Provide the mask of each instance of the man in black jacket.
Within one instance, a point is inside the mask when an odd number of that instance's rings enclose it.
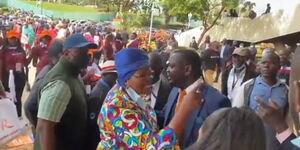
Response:
[[[48,51],[48,55],[50,59],[51,60],[49,64],[42,69],[37,76],[28,98],[24,105],[24,108],[25,114],[31,124],[33,128],[33,133],[35,130],[35,128],[37,124],[37,120],[38,104],[38,95],[39,89],[41,85],[43,80],[46,75],[53,67],[58,61],[61,56],[62,56],[63,52],[62,53],[63,45],[61,41],[54,41],[50,47]]]
[[[112,60],[108,60],[101,65],[101,75],[102,77],[97,83],[93,89],[90,96],[87,101],[88,107],[88,128],[87,135],[88,135],[86,139],[87,141],[87,145],[84,150],[95,150],[97,147],[100,140],[100,135],[99,128],[97,123],[98,115],[101,109],[103,103],[110,89],[115,85],[117,78],[117,72],[115,66],[115,62]]]
[[[202,64],[202,68],[204,77],[207,84],[212,85],[213,85],[213,82],[218,82],[218,80],[220,72],[221,65],[220,54],[219,49],[220,51],[220,46],[219,42],[215,41],[211,43],[210,44],[209,49],[205,50],[203,53],[201,58],[203,63]]]
[[[166,103],[170,92],[172,88],[169,82],[168,81],[167,77],[162,74],[164,68],[161,56],[160,57],[159,53],[153,52],[154,53],[150,53],[149,57],[150,65],[152,72],[153,80],[152,78],[152,83],[151,102],[151,106],[157,111],[158,111],[162,110]]]

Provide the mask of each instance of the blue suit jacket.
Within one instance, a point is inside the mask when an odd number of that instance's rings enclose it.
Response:
[[[208,85],[206,85],[203,92],[204,103],[203,103],[201,108],[197,110],[194,110],[190,115],[187,123],[186,124],[185,128],[183,141],[178,141],[180,142],[180,146],[181,148],[185,148],[193,144],[197,139],[199,130],[203,123],[206,118],[215,111],[221,108],[226,107],[231,107],[231,103],[229,99],[223,95],[214,88]],[[170,93],[167,104],[164,108],[163,112],[159,113],[158,115],[159,117],[163,117],[164,121],[163,123],[163,127],[167,125],[168,125],[174,114],[174,109],[176,106],[177,101],[179,93],[179,89],[177,88],[173,88]]]

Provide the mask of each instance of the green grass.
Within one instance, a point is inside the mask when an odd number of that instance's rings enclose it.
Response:
[[[47,10],[50,10],[64,12],[98,12],[98,9],[97,8],[93,8],[81,6],[72,5],[68,4],[63,4],[53,3],[43,2],[42,5],[43,8]],[[36,5],[36,2],[38,1],[25,0],[21,0],[21,1],[32,5]]]

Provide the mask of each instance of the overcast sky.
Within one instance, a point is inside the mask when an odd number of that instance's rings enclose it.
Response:
[[[256,7],[254,9],[258,14],[259,15],[263,13],[266,9],[267,7],[267,3],[270,3],[271,5],[271,12],[277,11],[281,9],[285,9],[283,10],[288,11],[292,8],[295,8],[295,4],[296,5],[300,3],[300,0],[250,0],[248,1],[254,2],[256,3]]]

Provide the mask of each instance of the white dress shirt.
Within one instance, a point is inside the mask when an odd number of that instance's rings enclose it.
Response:
[[[228,97],[232,102],[232,100],[237,94],[239,88],[241,87],[242,83],[243,80],[246,72],[246,68],[244,65],[244,68],[242,70],[238,71],[236,70],[235,72],[235,68],[232,68],[229,74],[227,82],[228,96]]]
[[[157,82],[152,85],[151,100],[151,104],[150,104],[153,109],[154,109],[156,102],[160,86],[161,82],[161,80],[160,78]]]

